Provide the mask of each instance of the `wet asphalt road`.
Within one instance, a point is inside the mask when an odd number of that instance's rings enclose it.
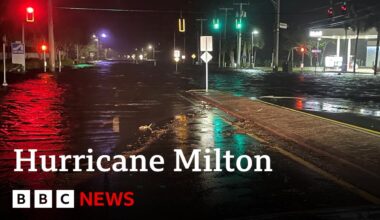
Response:
[[[339,75],[338,73],[300,74],[295,74],[281,73],[271,74],[261,73],[257,71],[242,71],[244,72],[226,73],[219,73],[215,72],[210,74],[210,87],[214,89],[226,91],[230,92],[237,96],[243,96],[255,98],[294,109],[355,125],[380,132],[380,77],[376,77],[370,74],[352,74],[348,73]]]
[[[240,132],[228,123],[227,116],[215,109],[206,107],[183,97],[182,92],[191,89],[202,87],[202,73],[196,69],[193,75],[186,71],[176,74],[167,66],[156,68],[126,64],[104,62],[94,68],[79,70],[68,70],[61,74],[40,74],[26,78],[14,77],[9,81],[13,84],[6,90],[0,92],[0,133],[1,191],[3,207],[10,207],[9,195],[11,188],[46,188],[57,176],[48,174],[27,174],[17,175],[12,172],[14,161],[13,148],[34,148],[46,154],[82,153],[91,146],[97,154],[112,154],[116,152],[126,152],[145,147],[144,155],[160,154],[166,158],[167,173],[112,174],[91,177],[80,183],[75,189],[90,191],[135,191],[136,205],[132,208],[108,208],[42,211],[19,211],[12,213],[19,217],[33,216],[30,219],[38,219],[41,214],[51,218],[65,219],[80,216],[92,219],[120,219],[145,217],[153,213],[160,216],[187,218],[203,216],[223,218],[236,218],[248,216],[270,216],[276,213],[285,213],[294,212],[298,219],[316,219],[336,214],[337,210],[358,214],[357,210],[367,209],[370,204],[364,200],[261,144],[252,138]],[[336,99],[344,99],[343,91],[339,97],[327,97],[328,92],[314,88],[308,93],[296,88],[298,84],[305,89],[310,85],[323,85],[323,79],[330,83],[334,76],[304,76],[306,83],[299,83],[299,77],[290,75],[291,79],[282,85],[284,78],[278,75],[268,76],[261,74],[242,73],[236,74],[215,73],[211,77],[211,88],[219,88],[236,93],[236,95],[293,97],[272,99],[298,100],[302,97],[302,106],[313,96],[321,102],[327,99],[336,104]],[[230,150],[236,155],[250,153],[271,155],[274,173],[173,173],[174,158],[173,149],[180,148],[188,152],[194,148],[219,148],[223,151]],[[364,77],[357,80],[368,82],[367,87],[361,87],[364,91],[366,101],[355,101],[356,97],[347,99],[344,103],[353,103],[350,114],[362,117],[376,125],[379,119],[377,114],[361,116],[355,109],[359,108],[370,109],[374,112],[379,110],[377,79],[371,80]],[[163,135],[152,142],[149,134],[139,132],[139,126],[151,124],[154,130],[163,130]],[[293,88],[291,92],[285,90],[289,87]],[[292,107],[288,102],[280,103]],[[318,96],[314,95],[317,91],[321,92]],[[257,84],[257,88],[249,86]],[[295,86],[288,86],[293,82]],[[312,110],[302,107],[303,110]]]

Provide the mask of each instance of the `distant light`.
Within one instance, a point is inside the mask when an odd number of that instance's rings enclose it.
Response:
[[[143,55],[141,53],[139,56],[140,61],[141,60],[143,60]]]
[[[259,31],[257,30],[253,30],[252,34],[254,35],[258,35],[259,33]]]
[[[46,51],[47,50],[47,46],[43,44],[41,47],[41,49],[42,51]]]
[[[97,37],[94,33],[92,36],[93,38],[97,38]]]
[[[215,30],[219,30],[220,28],[220,22],[218,18],[214,18],[213,21],[213,29]]]
[[[179,60],[180,56],[180,50],[174,50],[174,58],[178,58]]]
[[[104,33],[102,33],[101,36],[103,38],[107,38],[107,35]]]
[[[95,38],[94,41],[98,42],[100,40],[97,38]]]
[[[191,57],[192,59],[196,59],[197,55],[196,57],[196,54],[192,54]]]
[[[148,45],[148,49],[152,49],[153,48],[152,45]]]
[[[181,56],[182,60],[185,60],[187,58],[185,57],[187,56],[183,55]]]
[[[309,34],[310,37],[322,37],[323,33],[322,31],[310,31]]]

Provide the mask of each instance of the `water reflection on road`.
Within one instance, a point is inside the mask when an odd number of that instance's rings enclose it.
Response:
[[[30,184],[38,186],[44,181],[55,177],[50,173],[17,173],[13,172],[15,164],[15,156],[14,149],[37,149],[42,154],[51,155],[55,155],[64,153],[66,149],[65,144],[68,140],[68,134],[69,124],[63,109],[65,87],[59,86],[56,81],[55,77],[49,74],[41,74],[35,79],[25,81],[15,84],[3,98],[0,107],[0,119],[1,123],[0,132],[0,158],[1,164],[0,179],[6,179],[13,184],[18,185]]]
[[[266,73],[255,71],[251,72],[234,72],[214,73],[210,74],[210,80],[211,88],[230,92],[237,96],[244,96],[262,100],[299,110],[305,111],[365,127],[375,130],[380,131],[380,78],[372,75],[349,74],[339,75],[336,73],[311,74]]]

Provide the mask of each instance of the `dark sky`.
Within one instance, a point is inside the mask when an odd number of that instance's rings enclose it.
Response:
[[[194,50],[196,43],[196,34],[199,29],[199,23],[194,20],[200,17],[208,18],[211,22],[212,17],[220,15],[218,7],[236,7],[232,3],[240,1],[228,0],[178,0],[174,1],[158,0],[53,0],[55,7],[54,11],[55,33],[57,40],[84,42],[89,41],[92,33],[107,32],[110,36],[105,43],[109,46],[121,50],[129,50],[144,47],[149,43],[161,44],[161,49],[169,49],[173,43],[173,33],[177,28],[177,20],[182,10],[187,23],[186,39],[188,50]],[[45,0],[0,0],[1,25],[0,31],[6,33],[14,38],[18,38],[20,30],[20,20],[23,16],[22,5],[29,4],[36,5],[36,23],[28,26],[26,31],[30,34],[34,33],[42,37],[46,36],[46,17]],[[326,11],[330,1],[326,0],[282,0],[282,10],[281,21],[289,24],[289,31],[299,30],[311,21],[326,18]],[[247,14],[247,21],[251,27],[256,27],[260,29],[266,45],[265,49],[270,55],[273,39],[274,10],[270,0],[245,0],[251,4],[245,7]],[[94,11],[64,10],[59,7],[76,7],[118,9],[153,10],[158,12],[116,12]],[[380,0],[352,0],[356,4],[369,5],[379,4]],[[177,36],[177,41],[183,43],[183,34]],[[228,23],[230,33],[232,33],[233,20]],[[246,33],[251,33],[247,26]],[[210,29],[206,25],[205,32]],[[235,12],[230,14],[231,19]],[[230,34],[231,39],[234,34]]]

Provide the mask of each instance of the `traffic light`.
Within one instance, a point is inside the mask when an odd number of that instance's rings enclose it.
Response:
[[[305,48],[303,47],[300,48],[301,53],[305,53]]]
[[[178,26],[179,32],[184,33],[186,30],[186,26],[185,19],[183,18],[179,18],[178,21]]]
[[[236,19],[235,22],[235,26],[236,30],[241,30],[243,25],[242,23],[242,19],[240,18],[241,19]]]
[[[343,14],[347,14],[347,3],[345,0],[343,3],[342,1],[341,10],[342,15]]]
[[[327,11],[329,17],[333,17],[334,16],[334,12],[333,7],[330,7]]]
[[[32,7],[27,7],[26,10],[26,22],[34,22],[34,8]]]
[[[215,30],[219,30],[220,28],[220,22],[218,18],[214,18],[213,21],[213,29]]]

